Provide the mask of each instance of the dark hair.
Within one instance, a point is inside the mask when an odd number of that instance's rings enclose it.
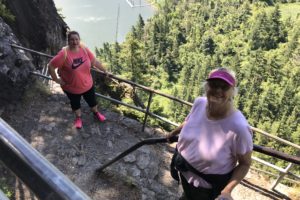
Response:
[[[67,34],[67,40],[68,42],[72,34],[73,35],[77,35],[79,38],[80,40],[80,36],[78,32],[76,31],[69,31]]]

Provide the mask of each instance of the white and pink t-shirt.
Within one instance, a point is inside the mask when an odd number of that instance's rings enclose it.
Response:
[[[225,119],[217,120],[211,120],[207,118],[206,111],[206,107],[207,101],[206,97],[198,97],[194,103],[191,111],[186,119],[186,122],[180,133],[177,148],[183,157],[197,170],[205,174],[225,174],[230,172],[237,164],[237,155],[243,155],[253,149],[252,132],[247,121],[241,112],[237,110]],[[188,182],[196,187],[211,188],[211,185],[197,175],[189,171],[182,173]]]
[[[73,52],[67,49],[66,48],[67,53],[67,57],[65,57],[65,51],[63,48],[49,63],[55,68],[59,68],[61,78],[66,84],[62,86],[62,89],[68,92],[75,94],[79,94],[83,93],[87,91],[92,87],[93,83],[92,77],[90,72],[91,66],[91,62],[96,58],[93,54],[88,48],[84,47],[80,47],[79,52]]]

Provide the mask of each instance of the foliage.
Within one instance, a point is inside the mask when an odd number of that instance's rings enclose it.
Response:
[[[13,177],[13,174],[6,168],[2,162],[0,162],[0,169],[1,173],[0,180],[0,189],[9,199],[13,198],[14,194],[14,184],[12,180],[11,182],[11,177]]]
[[[238,79],[239,93],[235,99],[235,103],[248,119],[249,123],[253,126],[295,143],[299,145],[300,117],[300,33],[300,21],[299,12],[294,12],[288,17],[285,10],[294,6],[299,7],[299,3],[289,3],[292,1],[247,1],[233,0],[229,1],[221,0],[210,1],[198,0],[191,1],[185,0],[176,1],[166,0],[158,3],[157,7],[158,11],[152,18],[145,23],[140,17],[137,23],[128,34],[126,41],[121,44],[106,44],[96,51],[100,59],[108,63],[114,73],[121,74],[127,78],[136,82],[153,88],[187,101],[192,102],[198,96],[203,94],[202,83],[211,69],[222,66],[227,66],[235,71]],[[190,107],[180,106],[174,102],[167,102],[165,98],[156,96],[151,106],[151,111],[167,118],[172,121],[179,123],[183,121],[189,111]],[[259,136],[255,134],[255,143],[271,147],[295,155],[296,150]],[[279,161],[273,161],[283,166]],[[147,99],[143,99],[146,105]]]
[[[57,8],[57,12],[59,16],[63,19],[67,18],[62,14],[63,12],[62,13],[63,8]]]
[[[12,22],[15,20],[15,16],[13,16],[11,12],[7,9],[4,3],[5,0],[0,0],[0,17],[4,18],[4,19],[9,21]]]
[[[11,198],[13,197],[13,190],[12,189],[7,187],[6,184],[7,183],[2,183],[2,180],[0,180],[0,189],[2,190],[6,197]]]

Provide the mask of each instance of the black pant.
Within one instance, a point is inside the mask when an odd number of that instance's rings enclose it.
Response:
[[[191,184],[188,183],[184,176],[180,173],[181,181],[184,192],[184,194],[185,200],[213,200],[212,196],[213,192],[212,189],[208,189],[199,187],[195,187]]]
[[[97,105],[97,104],[95,96],[95,90],[93,85],[89,90],[81,94],[75,94],[65,91],[64,91],[68,97],[70,101],[71,107],[73,111],[80,109],[81,107],[80,100],[81,102],[81,97],[82,95],[84,99],[88,104],[90,108],[91,106],[91,108]]]

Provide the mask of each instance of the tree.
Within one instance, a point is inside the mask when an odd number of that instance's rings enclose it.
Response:
[[[143,39],[144,29],[145,24],[143,19],[141,15],[139,13],[138,20],[138,21],[136,25],[136,32],[137,38],[138,40],[142,40]]]
[[[119,47],[114,45],[106,46],[98,52],[109,62],[116,63],[111,66],[122,66],[120,73],[124,76],[143,84],[165,92],[172,91],[176,97],[192,102],[197,96],[203,94],[202,84],[211,69],[222,66],[228,67],[234,70],[237,76],[239,92],[235,99],[235,103],[246,117],[251,126],[255,126],[285,138],[289,138],[293,142],[299,142],[299,133],[300,77],[300,45],[299,40],[300,26],[299,22],[293,20],[283,23],[279,6],[271,7],[267,5],[266,1],[248,1],[234,0],[226,1],[222,0],[210,1],[205,0],[183,1],[166,0],[162,2],[157,13],[145,25],[140,19],[127,38]],[[163,98],[155,97],[155,108],[160,114],[172,117],[173,121],[180,122],[184,119],[190,108],[174,103],[168,103]],[[281,148],[280,144],[267,140],[261,136],[255,136],[255,143]],[[291,150],[281,147],[285,150]]]
[[[131,33],[127,35],[126,42],[122,45],[121,56],[120,54],[121,63],[123,63],[123,67],[122,68],[123,72],[122,73],[126,75],[126,77],[135,82],[146,83],[144,82],[143,81],[143,74],[146,74],[146,68],[144,64],[144,59],[142,58],[141,49],[141,44],[134,38],[132,33]]]
[[[272,42],[274,43],[269,45],[274,48],[277,47],[278,43],[281,43],[286,42],[286,35],[287,35],[283,25],[282,26],[281,19],[281,14],[278,3],[276,5],[274,11],[271,13],[270,18],[270,37],[273,38]]]
[[[215,44],[214,40],[213,39],[210,35],[203,37],[202,41],[201,48],[204,54],[209,55],[210,55],[214,54],[216,45]]]
[[[249,34],[250,40],[250,45],[252,50],[256,50],[260,48],[264,50],[268,50],[274,47],[274,42],[275,44],[274,38],[270,37],[270,31],[269,33],[270,27],[270,23],[265,12],[264,11],[260,11],[262,12],[258,13],[252,26],[250,28],[250,36]]]

